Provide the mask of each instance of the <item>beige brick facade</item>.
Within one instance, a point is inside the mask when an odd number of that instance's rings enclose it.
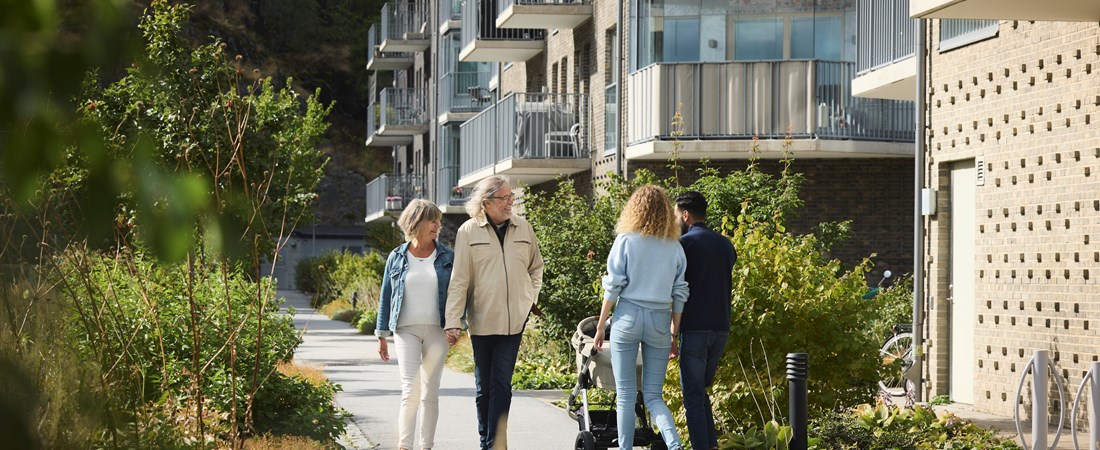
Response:
[[[1069,402],[1090,365],[1100,357],[1100,286],[1100,173],[1100,129],[1094,121],[1100,118],[1100,29],[1096,23],[1001,21],[997,36],[945,52],[938,52],[939,21],[932,21],[928,62],[926,185],[939,191],[937,214],[926,219],[927,356],[926,393],[936,395],[949,393],[949,291],[952,255],[950,249],[950,169],[956,161],[979,160],[986,181],[976,187],[975,250],[974,272],[976,313],[973,372],[975,381],[974,402],[976,409],[1010,416],[1015,408],[1017,385],[1034,349],[1048,349],[1068,392],[1063,392]],[[1022,402],[1030,403],[1029,388],[1025,387]]]

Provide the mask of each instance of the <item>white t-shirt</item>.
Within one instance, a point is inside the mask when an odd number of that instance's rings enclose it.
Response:
[[[408,270],[405,281],[404,295],[398,320],[398,327],[410,325],[440,325],[438,301],[439,292],[437,275],[434,265],[437,255],[437,251],[433,251],[427,258],[418,258],[408,251]]]

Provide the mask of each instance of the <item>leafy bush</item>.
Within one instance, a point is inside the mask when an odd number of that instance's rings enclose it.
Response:
[[[354,323],[360,334],[372,334],[375,332],[377,320],[377,309],[368,309],[363,311],[358,321]]]
[[[810,435],[814,437],[811,448],[818,449],[900,450],[933,449],[971,450],[1015,450],[1021,448],[1012,441],[1001,439],[994,433],[948,413],[940,415],[927,407],[917,406],[909,409],[879,404],[875,406],[864,404],[847,411],[824,411],[815,415],[810,425]]]
[[[333,313],[332,319],[337,321],[346,322],[353,325],[357,324],[363,312],[362,310],[356,309],[344,309],[337,311],[334,315]]]
[[[869,329],[875,339],[882,341],[892,335],[891,327],[897,324],[907,324],[912,323],[913,303],[913,280],[911,276],[907,275],[900,278],[892,285],[879,291],[875,297],[869,300],[872,309],[876,310],[876,315]]]
[[[299,290],[314,293],[310,303],[315,307],[319,308],[337,299],[343,299],[349,302],[356,300],[355,308],[368,309],[377,307],[381,281],[381,275],[385,265],[385,260],[382,254],[375,252],[364,255],[358,255],[346,252],[328,252],[320,256],[302,259],[297,263],[295,276],[296,284]]]
[[[235,422],[243,429],[288,431],[298,420],[310,422],[311,436],[330,440],[342,431],[343,423],[330,408],[334,386],[302,384],[276,372],[277,364],[290,359],[300,340],[289,316],[277,313],[280,307],[269,279],[257,285],[236,271],[228,273],[219,265],[197,262],[182,268],[156,264],[138,256],[68,255],[58,261],[61,277],[57,281],[76,308],[65,329],[72,333],[72,343],[80,354],[114,370],[104,374],[110,391],[120,409],[112,411],[123,422],[141,419],[126,412],[139,411],[168,397],[182,408],[225,415],[224,428],[210,427],[216,433],[229,433],[229,425]],[[94,316],[92,311],[105,309],[111,313]]]

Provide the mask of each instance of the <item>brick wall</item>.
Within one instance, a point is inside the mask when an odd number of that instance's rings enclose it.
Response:
[[[794,232],[808,233],[820,222],[852,220],[852,235],[849,241],[833,249],[832,255],[850,267],[873,253],[877,253],[874,270],[867,278],[876,283],[886,268],[899,275],[912,272],[913,236],[913,162],[909,159],[806,159],[795,161],[790,169],[805,176],[805,183],[800,193],[804,205],[787,226]],[[637,170],[643,168],[654,172],[663,178],[672,175],[664,162],[639,163],[631,161],[628,170],[631,175]],[[710,161],[709,166],[719,169],[721,173],[744,169],[748,162],[743,160]],[[681,163],[685,168],[680,174],[682,184],[687,185],[695,180],[699,163]],[[760,167],[765,173],[778,174],[780,170],[779,162],[772,160],[760,161]]]
[[[974,351],[975,405],[979,410],[1012,415],[1017,383],[1034,349],[1048,349],[1066,386],[1078,386],[1090,363],[1098,359],[1100,301],[1096,297],[1100,260],[1100,131],[1093,122],[1100,117],[1100,27],[1095,23],[1066,23],[1001,21],[998,37],[939,54],[934,38],[929,59],[928,184],[940,190],[937,215],[926,222],[929,228],[927,271],[930,394],[949,393],[948,291],[950,268],[950,168],[955,162],[976,159],[984,164],[985,184],[976,187],[975,252],[974,272],[976,314]],[[938,34],[938,23],[933,23],[932,37]],[[1029,392],[1025,387],[1024,402],[1029,403]],[[1065,393],[1068,401],[1075,389]]]

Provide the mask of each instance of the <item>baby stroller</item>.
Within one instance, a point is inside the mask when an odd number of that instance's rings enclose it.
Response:
[[[582,320],[570,341],[576,353],[577,377],[578,381],[568,398],[568,412],[578,423],[579,429],[575,445],[575,450],[592,450],[610,448],[618,448],[617,414],[614,402],[607,404],[589,404],[587,390],[593,387],[615,391],[615,382],[609,352],[607,347],[610,330],[605,330],[605,348],[603,352],[596,351],[594,344],[598,317],[593,316]],[[650,425],[650,419],[639,392],[634,410],[636,428],[632,447],[647,446],[653,450],[667,450],[666,444],[659,433],[655,433]],[[636,380],[641,383],[641,359],[640,354],[636,365],[638,372]],[[600,406],[597,410],[591,406]]]

